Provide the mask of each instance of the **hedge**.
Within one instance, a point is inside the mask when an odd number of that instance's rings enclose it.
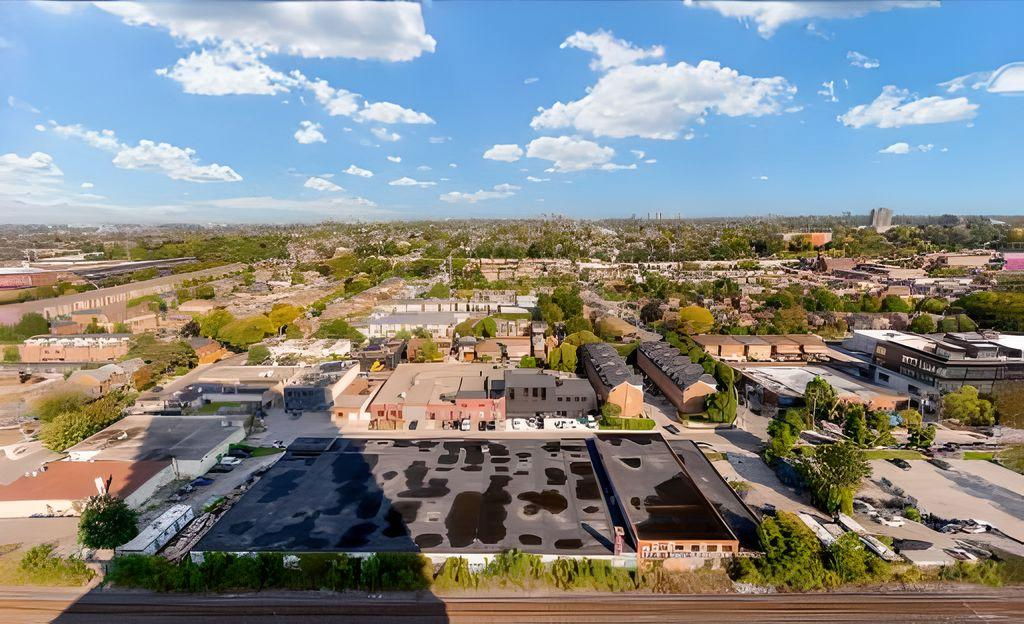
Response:
[[[602,429],[637,430],[652,430],[657,425],[653,419],[645,418],[602,417],[599,424]]]

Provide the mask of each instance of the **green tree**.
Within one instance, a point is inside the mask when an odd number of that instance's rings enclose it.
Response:
[[[537,359],[532,356],[523,356],[520,360],[518,367],[521,368],[537,368]]]
[[[950,392],[943,397],[943,414],[945,418],[954,419],[966,425],[973,426],[989,426],[995,423],[995,412],[991,402],[985,399],[980,398],[977,388],[970,385],[964,385],[958,391]]]
[[[795,515],[789,512],[779,511],[775,517],[766,518],[757,529],[758,536],[764,555],[757,565],[760,569],[760,576],[772,583],[787,587],[796,591],[807,591],[821,588],[827,585],[827,575],[823,564],[820,542],[806,525]]]
[[[577,347],[569,342],[563,342],[560,346],[552,350],[548,358],[548,364],[551,369],[566,372],[575,372],[577,367]]]
[[[622,411],[621,406],[614,403],[606,402],[601,406],[601,415],[605,418],[620,418]]]
[[[909,429],[908,443],[912,446],[922,449],[927,449],[932,446],[937,430],[935,424],[930,424],[926,426],[917,426]]]
[[[277,330],[291,323],[301,316],[303,311],[301,307],[289,304],[279,303],[273,306],[268,316],[271,323]]]
[[[796,306],[777,310],[773,318],[772,322],[779,333],[806,333],[809,328],[806,310],[800,307]]]
[[[910,331],[923,334],[932,333],[936,331],[936,326],[935,322],[931,316],[927,314],[921,314],[913,319],[909,327]]]
[[[269,318],[263,315],[259,315],[235,320],[222,327],[218,333],[218,339],[238,349],[246,349],[249,345],[261,341],[266,337],[275,333],[277,329]]]
[[[794,409],[787,409],[770,421],[767,430],[769,437],[769,443],[765,453],[768,461],[792,455],[792,448],[805,426],[805,417],[802,410]]]
[[[479,320],[474,326],[474,335],[478,337],[489,338],[497,336],[497,324],[494,318],[486,317]]]
[[[835,390],[823,377],[817,376],[805,386],[804,400],[808,410],[808,414],[811,418],[810,424],[813,425],[818,420],[831,420],[835,417],[838,405],[838,398]]]
[[[575,316],[566,320],[564,324],[565,331],[569,334],[586,331],[587,332],[593,332],[593,325],[589,320],[582,316]]]
[[[138,534],[138,513],[127,505],[122,499],[109,495],[94,496],[89,499],[81,515],[78,528],[78,542],[86,547],[97,549],[111,549],[125,544]]]
[[[434,362],[443,359],[443,357],[435,341],[431,338],[426,338],[417,351],[416,358],[416,362]]]
[[[679,310],[678,315],[678,326],[679,330],[688,335],[701,334],[710,332],[714,325],[714,318],[712,314],[708,309],[695,305],[689,305]]]
[[[920,412],[915,409],[909,408],[900,411],[898,415],[903,426],[909,430],[921,426],[923,421],[923,418]]]
[[[551,296],[552,300],[562,311],[565,318],[570,318],[574,316],[579,316],[582,314],[583,302],[578,289],[574,287],[561,286],[554,289]]]
[[[863,478],[871,475],[871,469],[858,446],[850,442],[842,442],[818,447],[813,454],[801,456],[798,461],[799,468],[807,483],[814,499],[824,510],[830,513],[840,511],[851,515],[853,497]]]
[[[601,339],[591,332],[587,331],[582,331],[570,334],[565,337],[564,342],[577,347],[584,344],[602,342]]]
[[[70,389],[52,391],[37,399],[31,406],[33,414],[41,421],[45,423],[51,421],[60,414],[78,411],[90,401],[89,397],[79,390]]]
[[[920,301],[917,307],[919,312],[931,314],[942,314],[948,306],[948,304],[945,300],[937,298],[925,298]]]
[[[564,313],[560,307],[550,301],[549,303],[539,304],[538,309],[539,309],[540,319],[551,325],[561,322],[564,318]]]
[[[47,334],[49,331],[49,324],[45,317],[38,313],[32,312],[22,315],[18,323],[14,326],[15,332],[23,338],[26,338],[38,335]]]
[[[343,319],[338,318],[321,323],[316,333],[314,334],[316,338],[322,338],[339,339],[343,338],[351,340],[353,344],[359,344],[365,341],[365,336],[353,327]]]
[[[640,310],[639,317],[642,322],[647,324],[662,320],[663,315],[661,308],[664,302],[658,299],[654,299],[645,304]]]
[[[843,430],[844,434],[853,442],[859,446],[864,446],[867,444],[869,433],[864,411],[862,406],[856,405],[846,410],[846,418]]]
[[[204,315],[197,316],[196,319],[199,325],[199,333],[203,336],[214,339],[218,339],[222,328],[235,320],[234,316],[225,310],[221,309],[216,309]]]
[[[732,387],[718,391],[711,395],[706,399],[706,412],[709,420],[713,422],[724,423],[731,423],[736,419],[737,406],[737,402],[735,394]]]
[[[20,361],[20,353],[18,347],[14,345],[8,345],[4,347],[3,354],[3,361],[7,363],[12,363]]]
[[[271,354],[269,349],[267,346],[260,344],[255,344],[250,346],[248,350],[247,363],[250,365],[258,365],[268,360]]]
[[[885,312],[908,313],[912,311],[913,309],[907,301],[896,295],[886,295],[881,302],[881,311]]]

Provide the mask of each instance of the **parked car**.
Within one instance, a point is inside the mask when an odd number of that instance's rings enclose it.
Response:
[[[911,464],[906,460],[898,458],[893,459],[887,460],[894,465],[905,471],[911,469]]]
[[[229,455],[221,458],[219,462],[220,465],[229,466],[235,466],[241,464],[242,460],[240,458],[233,456]]]
[[[952,470],[952,465],[948,462],[941,459],[934,458],[932,459],[926,460],[931,464],[943,470]]]
[[[495,431],[496,429],[496,422],[494,421],[487,421],[486,424],[486,430],[491,431]]]
[[[904,526],[905,522],[902,518],[896,517],[891,518],[887,518],[881,515],[875,515],[874,518],[877,522],[885,526],[898,528]]]
[[[487,426],[487,422],[482,420],[478,422],[478,431],[482,432],[486,431]]]
[[[214,481],[214,479],[206,477],[201,476],[194,479],[189,485],[193,487],[200,487],[207,486],[211,485]]]
[[[418,425],[419,420],[414,420],[409,423],[408,429],[411,431],[416,430]]]
[[[675,426],[670,424],[670,425],[663,426],[666,430],[674,435],[678,435],[681,431]]]
[[[286,448],[286,446],[283,440],[276,440],[272,442],[272,446],[273,448],[282,449]]]
[[[207,472],[213,474],[221,474],[228,473],[234,470],[235,465],[217,464]]]
[[[460,431],[467,432],[471,430],[471,419],[463,419],[460,424]]]

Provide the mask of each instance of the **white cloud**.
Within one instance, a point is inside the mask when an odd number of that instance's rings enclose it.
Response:
[[[639,160],[645,159],[644,158],[646,153],[642,150],[637,150],[633,149],[635,150],[630,150],[633,155]]]
[[[404,123],[409,124],[435,124],[434,120],[426,114],[409,109],[390,102],[377,102],[373,103],[365,103],[363,108],[352,117],[358,121],[363,122],[369,121],[386,124]]]
[[[711,113],[729,116],[760,116],[781,113],[792,99],[797,89],[780,76],[760,78],[747,76],[713,61],[703,60],[696,67],[683,62],[674,65],[624,66],[613,69],[599,79],[581,99],[567,103],[557,102],[549,108],[540,110],[531,122],[531,128],[540,129],[571,127],[598,136],[621,138],[634,136],[656,139],[676,139],[687,124],[701,122]]]
[[[526,180],[532,182],[537,183],[546,182],[550,181],[550,178],[541,178],[533,176],[527,176]]]
[[[987,92],[1001,94],[1019,94],[1024,93],[1024,62],[1013,62],[1002,66],[994,71],[977,72],[958,77],[946,82],[940,83],[939,86],[945,87],[950,94],[968,87],[974,90],[983,89]]]
[[[913,150],[925,153],[932,151],[934,148],[934,144],[921,144],[913,147],[906,142],[898,142],[878,151],[881,154],[902,155],[908,154]]]
[[[939,6],[938,0],[847,0],[843,1],[825,0],[784,1],[778,0],[767,1],[715,0],[685,0],[686,5],[715,10],[723,16],[756,22],[758,32],[762,37],[769,38],[782,26],[791,22],[818,19],[835,19],[858,18],[873,12],[882,12],[900,8],[922,8]]]
[[[296,141],[301,144],[309,144],[317,142],[326,143],[326,140],[321,131],[322,127],[321,125],[308,120],[300,121],[300,127],[293,135]]]
[[[752,179],[760,181],[768,181],[769,177],[765,175],[761,175],[759,176],[754,176]]]
[[[166,143],[141,139],[135,147],[126,146],[117,153],[112,161],[115,166],[125,169],[152,170],[160,171],[172,179],[201,183],[210,182],[239,182],[243,178],[228,166],[216,164],[200,165],[196,162],[194,149],[182,148]]]
[[[432,169],[430,166],[426,165],[420,165],[415,168],[419,171],[431,171]]]
[[[637,163],[632,163],[628,165],[624,165],[615,163],[605,163],[598,168],[601,170],[606,171],[629,170],[633,170],[637,169]]]
[[[177,61],[173,67],[155,70],[158,75],[165,76],[179,83],[185,93],[212,96],[235,95],[270,95],[289,91],[289,87],[296,82],[285,75],[272,69],[259,59],[266,54],[251,48],[229,42],[212,50],[203,49]]]
[[[323,192],[340,192],[345,190],[342,187],[324,178],[314,176],[308,178],[303,185],[304,187]]]
[[[401,139],[401,135],[380,127],[371,128],[371,133],[380,140],[390,142],[394,142]]]
[[[179,147],[168,143],[142,139],[134,146],[121,142],[113,131],[108,129],[97,131],[85,128],[80,125],[61,125],[50,119],[52,131],[61,138],[76,138],[95,148],[107,151],[116,152],[112,162],[116,167],[124,169],[158,171],[173,179],[199,183],[212,182],[240,182],[243,178],[229,166],[217,164],[199,165],[194,149]]]
[[[888,84],[871,104],[855,106],[838,118],[844,125],[855,128],[870,126],[881,128],[897,128],[910,125],[945,123],[971,119],[976,116],[977,104],[971,103],[964,97],[946,99],[939,96],[914,99],[908,91]]]
[[[422,188],[430,187],[436,185],[436,182],[430,181],[419,181],[409,177],[402,177],[388,182],[389,186],[416,186]]]
[[[923,144],[917,146],[918,151],[925,152],[930,152],[934,148],[934,144]]]
[[[520,159],[523,154],[523,150],[516,144],[496,144],[492,147],[484,152],[483,158],[493,160],[505,162],[514,162]]]
[[[36,124],[33,126],[35,130],[40,132],[44,132],[46,131],[46,127],[42,124]]]
[[[591,62],[590,67],[595,70],[602,71],[625,65],[633,64],[641,60],[652,58],[661,58],[664,54],[664,48],[660,46],[653,46],[647,49],[638,48],[631,43],[615,37],[612,33],[603,30],[599,30],[593,33],[588,34],[578,31],[569,37],[561,44],[561,48],[571,47],[594,53],[598,57]]]
[[[449,203],[463,203],[474,204],[481,201],[496,199],[503,199],[513,196],[518,188],[512,185],[506,184],[500,184],[495,186],[492,190],[480,190],[470,193],[456,191],[445,193],[439,196],[439,200]]]
[[[373,177],[374,173],[369,170],[361,168],[353,164],[351,164],[348,168],[344,170],[344,173],[355,176],[367,178]]]
[[[595,168],[609,162],[616,152],[613,148],[600,145],[591,141],[565,136],[559,137],[541,137],[534,140],[527,146],[526,155],[531,158],[539,158],[553,162],[552,170],[560,173],[578,171]]]
[[[450,163],[447,165],[451,168],[458,168],[458,164],[453,162],[451,163]]]
[[[452,137],[438,136],[429,137],[428,142],[432,144],[441,144],[450,141]]]
[[[822,83],[822,89],[816,92],[825,98],[826,101],[833,102],[839,102],[835,95],[834,81],[828,81]]]
[[[529,77],[525,79],[524,78],[523,84],[526,85],[532,84],[538,82],[540,79],[537,77]]]
[[[23,110],[35,114],[41,113],[38,109],[28,102],[17,98],[12,95],[8,95],[6,100],[9,107],[15,109]]]
[[[51,155],[41,152],[35,152],[23,157],[11,152],[0,156],[0,197],[24,199],[34,199],[51,198],[59,192],[59,187],[63,180],[63,174]]]
[[[235,2],[178,3],[153,3],[119,2],[115,3],[95,3],[99,8],[119,16],[129,25],[158,27],[168,30],[173,36],[200,44],[232,42],[272,52],[311,58],[342,58],[408,61],[435,49],[436,41],[425,31],[420,4],[410,2],[322,2],[248,3],[242,11]]]
[[[332,87],[327,81],[320,79],[311,80],[307,78],[300,72],[296,70],[291,72],[290,76],[298,84],[312,91],[316,99],[330,116],[350,116],[359,111],[361,95],[342,89]]]
[[[650,159],[643,160],[645,164],[653,164],[657,163],[657,160],[653,158],[650,158]]]
[[[99,131],[87,129],[79,124],[67,125],[61,125],[50,119],[51,128],[54,133],[62,138],[76,138],[82,140],[92,147],[111,151],[115,151],[121,149],[122,145],[112,130],[106,129]]]
[[[396,163],[401,163],[403,159],[399,156],[387,156],[386,159],[391,162]]]
[[[856,67],[864,69],[875,69],[881,66],[878,60],[867,56],[856,51],[848,51],[846,57],[850,61],[850,65]]]
[[[85,189],[89,189],[94,188],[94,184],[90,182],[85,182],[81,183],[80,188]]]

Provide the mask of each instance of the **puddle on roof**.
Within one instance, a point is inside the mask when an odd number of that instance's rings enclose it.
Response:
[[[583,508],[584,512],[589,514],[598,512],[601,509],[597,506],[591,505]]]
[[[565,485],[567,478],[563,469],[551,467],[545,469],[545,475],[547,479],[547,485],[558,486]]]
[[[519,541],[522,545],[531,546],[536,546],[542,544],[542,539],[538,536],[531,534],[521,534],[519,537]]]
[[[409,535],[409,531],[403,516],[399,511],[392,507],[386,513],[384,519],[386,525],[382,532],[385,537],[393,538],[405,536]]]
[[[639,469],[641,466],[641,458],[636,457],[632,457],[622,458],[620,456],[619,460],[628,467],[635,469]]]
[[[398,475],[398,471],[387,471],[382,474],[382,478],[386,481],[388,481],[392,479]]]
[[[427,534],[422,534],[415,537],[414,541],[419,548],[432,548],[438,546],[443,543],[443,536],[435,533],[425,533]]]
[[[552,514],[559,514],[567,509],[568,503],[564,496],[556,490],[544,490],[541,492],[527,492],[519,494],[517,498],[520,500],[526,501]]]
[[[398,493],[398,498],[434,498],[446,495],[450,492],[447,486],[447,479],[430,479],[428,485],[424,486],[423,481],[429,470],[424,461],[417,460],[411,463],[404,471],[406,482],[406,490]]]
[[[581,539],[576,538],[568,538],[556,540],[554,545],[556,549],[565,550],[574,550],[582,548],[583,544]]]
[[[503,540],[506,534],[505,521],[507,517],[507,507],[511,502],[511,497],[506,488],[512,478],[505,476],[491,476],[488,488],[483,492],[468,491],[457,494],[445,521],[448,540],[452,547],[459,548],[471,545],[475,538],[486,544],[494,544]]]
[[[570,462],[570,471],[577,476],[575,493],[578,500],[600,500],[600,495],[597,480],[590,462]]]
[[[397,501],[391,504],[391,507],[399,513],[406,524],[410,524],[416,521],[419,510],[421,506],[421,501]]]
[[[367,519],[374,518],[380,510],[383,500],[383,492],[379,491],[370,492],[360,500],[356,510],[356,514],[359,519]]]

